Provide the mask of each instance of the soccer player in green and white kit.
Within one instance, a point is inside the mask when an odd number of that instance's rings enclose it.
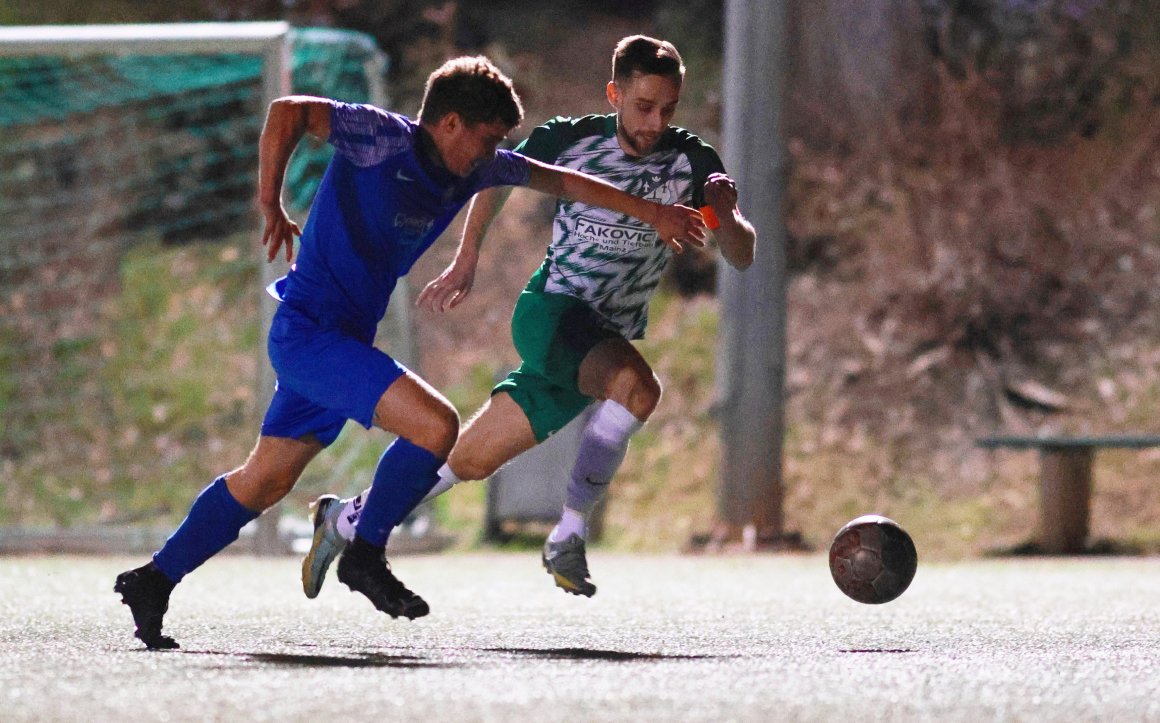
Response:
[[[427,500],[462,480],[486,479],[505,463],[544,440],[594,403],[598,404],[583,433],[560,520],[545,543],[542,560],[558,586],[571,594],[594,595],[585,555],[586,518],[602,496],[625,455],[630,437],[652,415],[661,395],[660,382],[631,341],[644,337],[649,301],[672,254],[684,251],[680,243],[661,240],[653,228],[625,215],[578,202],[562,200],[557,204],[548,254],[517,301],[512,320],[513,340],[523,364],[495,387],[489,400],[464,428]],[[737,208],[737,191],[714,149],[689,132],[669,125],[679,103],[685,67],[673,44],[640,35],[624,38],[616,47],[606,94],[615,114],[554,119],[539,127],[516,149],[529,157],[595,175],[634,195],[662,203],[711,208],[719,223],[714,234],[724,260],[742,271],[752,263],[756,232]],[[419,293],[419,305],[440,311],[457,306],[470,292],[485,232],[506,198],[506,192],[492,189],[480,192],[472,202],[457,255],[449,267]],[[303,586],[308,598],[317,595],[328,567],[352,536],[365,493],[345,502],[327,494],[312,504],[315,537],[303,565]]]

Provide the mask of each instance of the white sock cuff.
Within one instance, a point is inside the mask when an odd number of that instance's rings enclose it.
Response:
[[[451,489],[454,486],[462,481],[451,469],[447,463],[444,463],[437,473],[438,477],[436,483],[420,502],[420,504],[428,502]]]
[[[640,429],[644,423],[638,419],[626,408],[614,400],[609,399],[602,402],[597,409],[588,423],[593,432],[603,437],[617,439],[627,438]]]
[[[448,463],[445,462],[437,472],[439,479],[449,482],[451,486],[463,482],[450,467]]]
[[[586,540],[587,534],[586,516],[583,512],[564,506],[560,520],[550,533],[549,538],[554,542],[560,542],[575,534]]]

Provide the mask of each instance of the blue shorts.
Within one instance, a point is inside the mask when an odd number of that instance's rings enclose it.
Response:
[[[369,429],[372,425],[374,410],[386,389],[406,371],[405,367],[373,345],[373,334],[360,336],[350,334],[333,325],[322,323],[286,304],[280,304],[272,322],[268,343],[268,353],[277,377],[277,385],[261,429],[261,435],[299,439],[311,434],[325,447],[334,442],[348,418]]]

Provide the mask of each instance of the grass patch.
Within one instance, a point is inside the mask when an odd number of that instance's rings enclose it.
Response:
[[[6,521],[65,525],[103,521],[133,521],[167,512],[184,512],[195,492],[231,465],[241,461],[255,439],[258,305],[257,262],[250,253],[248,234],[223,242],[171,248],[152,241],[130,249],[120,262],[120,292],[101,301],[92,327],[84,335],[52,340],[39,393],[21,398],[0,389],[3,400],[28,433],[6,466],[9,483],[2,514]]]

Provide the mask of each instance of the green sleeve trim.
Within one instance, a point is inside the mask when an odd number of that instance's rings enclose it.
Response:
[[[515,151],[528,157],[545,163],[554,164],[563,150],[571,146],[580,138],[598,135],[608,135],[609,126],[615,134],[615,123],[608,123],[611,116],[590,115],[577,118],[558,116],[535,128],[528,137],[516,147]]]
[[[692,203],[695,208],[705,204],[704,195],[704,185],[709,175],[726,172],[723,164],[715,149],[696,135],[682,128],[672,127],[666,132],[666,136],[660,144],[666,147],[674,148],[685,154],[690,162],[692,174]]]

